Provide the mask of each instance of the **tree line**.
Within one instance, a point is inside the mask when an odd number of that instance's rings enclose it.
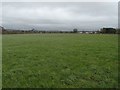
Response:
[[[33,29],[31,30],[18,30],[6,29],[2,27],[1,28],[0,30],[2,34],[26,34],[39,33],[77,33],[86,34],[84,33],[93,34],[120,34],[120,29],[110,28],[101,28],[100,30],[94,31],[78,31],[78,29],[76,28],[73,29],[73,31],[58,31],[57,30],[55,31],[56,30],[52,31],[41,30],[43,31]]]

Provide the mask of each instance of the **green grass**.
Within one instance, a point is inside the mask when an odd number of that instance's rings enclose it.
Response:
[[[0,33],[0,90],[2,87],[2,35]]]
[[[3,35],[3,62],[2,66],[3,70],[2,73],[3,77],[2,84],[4,88],[29,88],[27,87],[34,88],[42,87],[55,88],[113,88],[117,87],[118,83],[118,36],[116,35],[103,35],[99,34],[93,35],[79,34],[24,34],[18,35]]]

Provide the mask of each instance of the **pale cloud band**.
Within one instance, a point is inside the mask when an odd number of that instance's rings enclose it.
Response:
[[[120,0],[0,0],[3,2],[118,2]]]

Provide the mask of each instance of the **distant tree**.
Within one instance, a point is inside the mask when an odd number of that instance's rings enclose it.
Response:
[[[104,28],[100,29],[100,32],[104,34],[115,34],[116,33],[116,29],[112,28]]]
[[[31,31],[35,31],[34,27]]]
[[[74,30],[73,28],[73,32],[76,33],[79,31],[75,28]]]

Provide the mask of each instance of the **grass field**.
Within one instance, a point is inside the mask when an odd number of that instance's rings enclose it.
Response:
[[[3,62],[2,66],[3,70],[2,72],[3,78],[2,83],[3,81],[3,88],[16,88],[14,87],[21,88],[26,88],[30,87],[31,88],[46,87],[51,88],[51,87],[55,88],[59,87],[60,88],[97,88],[113,88],[117,87],[118,83],[118,39],[117,35],[109,35],[93,34],[95,35],[90,34],[86,35],[87,34],[24,34],[18,35],[3,35]]]
[[[2,87],[2,35],[0,33],[0,90]]]

